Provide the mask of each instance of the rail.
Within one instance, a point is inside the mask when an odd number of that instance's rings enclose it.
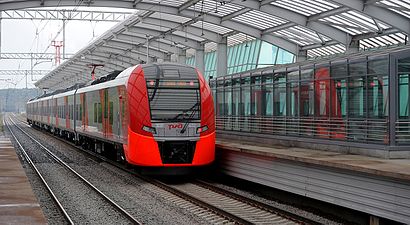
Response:
[[[81,175],[51,151],[32,136],[18,126],[13,120],[14,119],[9,118],[13,125],[33,141],[38,144],[41,148],[45,150],[47,154],[48,154],[57,162],[65,168],[70,171],[77,177],[93,190],[116,209],[125,216],[134,224],[142,224],[128,212],[123,208],[106,195],[89,181]],[[17,136],[13,135],[16,140],[17,142]],[[11,132],[12,132],[10,128],[11,127],[8,127],[10,131]],[[23,149],[21,145],[19,143],[19,146]],[[29,157],[26,153],[27,157]],[[73,224],[72,222],[71,220],[71,224]]]

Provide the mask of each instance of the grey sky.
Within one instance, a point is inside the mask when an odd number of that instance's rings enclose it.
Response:
[[[2,37],[1,46],[1,52],[6,53],[15,53],[44,52],[51,40],[57,33],[60,29],[62,25],[63,21],[47,21],[15,20],[3,19],[1,22],[1,33]],[[66,53],[74,53],[84,47],[97,37],[116,24],[112,22],[69,21],[66,26]],[[18,70],[16,69],[30,70],[30,60],[10,60],[0,59],[0,70]],[[0,76],[0,89],[9,88],[25,88],[25,76],[16,77]],[[44,62],[35,66],[33,70],[51,70],[55,66],[50,62]],[[28,81],[28,87],[34,87],[34,82],[42,77],[35,77],[33,82],[29,76]],[[110,9],[98,8],[86,8],[86,10],[103,10],[107,11]],[[47,52],[54,53],[56,48],[50,47]],[[56,40],[62,42],[62,32]],[[12,82],[1,81],[1,79],[11,79]],[[115,9],[115,11],[120,11],[120,9]]]

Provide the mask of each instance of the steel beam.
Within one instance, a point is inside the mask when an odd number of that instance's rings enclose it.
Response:
[[[64,9],[60,10],[42,10],[30,9],[28,10],[12,10],[4,11],[0,12],[0,17],[3,19],[33,20],[65,20],[88,21],[96,21],[115,22],[119,22],[124,20],[133,13],[125,12],[110,12],[100,11],[78,10],[68,10]]]
[[[384,22],[401,31],[407,34],[410,34],[410,19],[407,18],[399,14],[384,8],[380,7],[370,4],[365,4],[364,1],[354,0],[332,0],[341,5],[343,5],[352,9],[363,13],[371,17],[379,20]]]
[[[27,74],[35,76],[43,76],[49,73],[51,71],[47,70],[0,70],[0,76],[24,76]]]

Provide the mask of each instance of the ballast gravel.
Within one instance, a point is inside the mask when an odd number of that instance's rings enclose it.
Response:
[[[36,138],[51,151],[59,157],[63,158],[69,165],[126,210],[137,219],[144,224],[208,224],[199,217],[184,209],[175,206],[173,202],[168,201],[158,196],[151,189],[153,185],[149,185],[130,174],[113,167],[103,162],[98,162],[89,158],[84,154],[70,146],[43,133],[28,127],[21,127],[27,132]],[[123,221],[113,212],[104,212],[104,203],[98,203],[88,199],[91,193],[83,190],[75,184],[66,182],[67,173],[56,176],[51,175],[51,170],[54,170],[53,166],[49,165],[50,161],[44,157],[43,149],[33,142],[16,129],[13,129],[18,136],[26,140],[22,141],[23,146],[30,146],[29,150],[35,152],[35,161],[43,163],[42,169],[50,170],[50,174],[46,176],[52,176],[52,182],[57,184],[58,188],[65,193],[71,193],[63,195],[66,203],[69,205],[77,208],[73,217],[79,217],[80,223],[101,224],[128,224]],[[111,220],[102,220],[98,219],[103,214],[109,216]],[[80,203],[85,201],[89,201],[86,203]]]

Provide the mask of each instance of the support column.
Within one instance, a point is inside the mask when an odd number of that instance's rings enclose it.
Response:
[[[216,51],[217,56],[216,75],[217,77],[224,76],[227,74],[227,39],[225,36],[217,45],[217,53]]]
[[[66,37],[65,32],[65,30],[66,20],[63,20],[63,44],[62,46],[63,50],[63,54],[62,58],[64,61],[66,57],[65,52],[66,40],[65,35]]]
[[[1,12],[0,13],[0,54],[2,51],[2,47],[1,43],[2,45],[1,41],[2,43],[2,37],[1,39],[2,35],[2,25],[1,27],[2,23]]]
[[[167,62],[171,62],[171,55],[173,54],[169,53],[170,54],[164,53],[164,60],[162,61]]]
[[[296,62],[300,62],[308,60],[307,59],[307,50],[298,50],[298,52],[296,58]]]
[[[346,53],[354,53],[359,52],[359,40],[351,40],[347,46],[346,47]]]
[[[178,53],[178,57],[177,62],[182,64],[186,64],[186,50],[180,50]]]
[[[204,54],[204,45],[202,44],[200,44],[200,48],[195,50],[195,65],[198,70],[199,70],[203,75],[205,71]]]
[[[379,218],[375,216],[372,215],[370,216],[369,225],[379,225]]]

